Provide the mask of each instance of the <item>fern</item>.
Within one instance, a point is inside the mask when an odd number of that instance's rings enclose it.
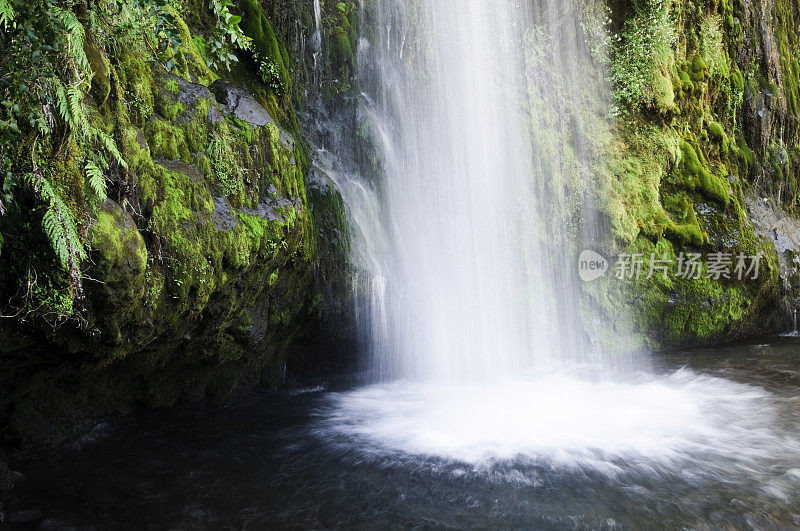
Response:
[[[33,172],[11,165],[6,153],[16,153],[24,138],[39,147],[41,139],[52,135],[50,144],[60,152],[61,147],[55,145],[59,140],[70,143],[70,153],[76,153],[85,175],[83,191],[90,211],[80,215],[88,215],[98,202],[106,199],[109,191],[106,176],[113,160],[122,168],[128,168],[113,137],[95,126],[86,98],[94,73],[84,49],[91,25],[84,26],[75,13],[86,8],[85,4],[55,0],[40,2],[25,2],[14,0],[0,0],[0,30],[4,44],[0,57],[0,62],[7,66],[0,77],[0,99],[10,103],[1,118],[11,124],[0,132],[0,173],[6,176],[6,185],[30,188],[36,196],[43,234],[53,251],[55,260],[69,275],[71,287],[69,298],[82,298],[81,262],[87,259],[87,249],[81,239],[76,216],[60,194],[62,189],[46,179],[38,168],[42,157],[49,154],[40,149],[31,149]],[[32,129],[22,131],[16,126],[18,118],[26,118]],[[7,192],[0,203],[0,212],[12,201]],[[90,13],[87,24],[94,24]]]
[[[56,8],[56,15],[63,26],[67,35],[68,43],[68,53],[70,58],[75,64],[79,70],[79,74],[84,78],[80,81],[90,81],[92,70],[89,62],[84,50],[85,31],[83,26],[72,11]]]
[[[9,4],[7,0],[0,0],[0,26],[7,29],[14,23],[15,13],[13,7]]]
[[[70,210],[58,193],[48,180],[43,177],[28,173],[27,180],[29,185],[37,191],[42,201],[47,205],[42,221],[42,227],[61,265],[70,271],[74,279],[80,261],[87,258],[86,250],[81,243],[74,218]]]
[[[73,130],[75,126],[70,109],[68,99],[64,85],[59,78],[54,77],[52,80],[52,90],[59,114],[63,121]]]
[[[69,245],[67,241],[68,235],[68,230],[65,226],[63,214],[60,216],[56,206],[50,205],[46,210],[42,219],[42,227],[51,244],[52,248],[60,262],[65,268],[69,268]]]
[[[127,169],[128,166],[118,149],[113,139],[108,135],[102,131],[96,128],[92,128],[91,133],[92,138],[102,147],[106,150],[106,152],[114,158],[122,167]]]
[[[87,177],[87,182],[89,187],[94,195],[94,199],[99,202],[105,201],[107,197],[107,188],[103,171],[94,161],[90,160],[86,164],[85,169]]]
[[[88,136],[89,132],[89,126],[87,118],[83,108],[83,100],[84,94],[80,84],[76,83],[68,87],[67,92],[69,107],[73,123],[72,128],[74,133],[80,138],[84,138]]]

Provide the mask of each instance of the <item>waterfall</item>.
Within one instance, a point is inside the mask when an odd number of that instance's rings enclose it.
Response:
[[[322,51],[323,40],[322,33],[322,26],[321,7],[320,0],[313,0],[313,5],[315,21],[315,31],[312,36],[312,47],[313,69],[313,73],[316,79],[318,67],[318,62],[319,56]]]
[[[577,255],[602,237],[601,225],[592,218],[593,160],[603,156],[609,127],[609,101],[604,72],[604,11],[589,0],[378,0],[362,5],[361,18],[367,27],[359,47],[359,85],[362,91],[358,133],[373,144],[362,147],[362,172],[328,172],[347,204],[351,222],[353,262],[358,269],[359,322],[367,344],[367,385],[331,395],[316,433],[330,444],[353,444],[368,459],[400,453],[478,464],[515,462],[511,482],[521,478],[517,465],[546,463],[545,468],[577,467],[616,475],[620,463],[648,472],[665,466],[683,471],[694,456],[720,455],[749,475],[749,457],[736,461],[755,447],[764,448],[763,459],[780,450],[769,420],[754,426],[751,421],[771,418],[765,395],[744,385],[682,369],[666,373],[656,370],[647,355],[626,357],[593,349],[583,323],[591,323],[591,309],[580,305]],[[746,443],[752,432],[765,444]]]
[[[380,29],[370,57],[362,62],[379,81],[365,101],[384,163],[382,194],[386,237],[391,243],[377,262],[389,269],[384,299],[373,302],[388,311],[391,326],[379,340],[383,349],[372,356],[372,370],[377,379],[411,378],[461,381],[495,379],[534,373],[548,373],[584,360],[586,348],[582,343],[572,271],[566,268],[568,242],[554,241],[549,234],[568,231],[551,220],[558,207],[549,189],[556,178],[547,172],[558,166],[559,153],[531,126],[540,118],[530,113],[561,114],[570,97],[542,99],[534,91],[544,89],[553,97],[564,86],[536,87],[531,84],[545,78],[531,69],[529,23],[536,16],[552,50],[549,56],[562,63],[557,73],[565,78],[585,67],[586,50],[575,37],[561,41],[551,36],[569,16],[573,31],[579,33],[578,8],[562,8],[554,0],[535,10],[520,8],[515,0],[428,1],[404,2],[384,0],[374,7],[374,25]],[[546,102],[534,109],[529,105],[532,98]],[[557,101],[561,108],[547,107],[549,101]]]

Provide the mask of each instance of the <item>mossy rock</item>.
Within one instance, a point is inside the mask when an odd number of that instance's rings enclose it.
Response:
[[[689,74],[685,70],[681,70],[677,73],[681,82],[681,87],[684,92],[691,93],[695,91],[695,86]]]
[[[143,237],[138,230],[131,216],[115,203],[109,200],[99,207],[96,221],[90,226],[89,241],[92,248],[95,264],[91,274],[103,279],[103,284],[93,299],[97,318],[97,325],[102,332],[105,341],[120,345],[124,339],[120,325],[136,313],[141,312],[145,302],[147,283],[146,273],[148,266],[148,251]]]
[[[658,69],[653,77],[652,86],[652,100],[655,108],[660,114],[665,114],[675,109],[675,101],[676,97],[673,82],[661,69]]]
[[[121,38],[104,50],[87,24],[86,52],[94,73],[91,96],[85,100],[87,120],[115,141],[127,165],[112,163],[105,173],[109,200],[96,205],[84,197],[86,145],[73,138],[39,137],[41,168],[75,217],[91,258],[83,264],[85,297],[78,304],[71,295],[68,273],[56,265],[33,203],[22,210],[25,240],[34,250],[19,251],[16,233],[2,244],[2,268],[15,283],[25,281],[26,268],[6,269],[11,258],[22,257],[40,266],[35,303],[52,314],[81,317],[52,326],[41,321],[12,324],[0,319],[0,389],[11,390],[0,394],[0,423],[10,427],[0,435],[4,442],[59,440],[69,436],[82,419],[124,412],[133,404],[166,407],[185,399],[225,398],[257,384],[276,385],[320,316],[323,296],[315,275],[323,248],[330,265],[323,266],[344,284],[347,277],[346,231],[338,226],[336,237],[317,237],[327,223],[344,223],[341,197],[333,190],[314,214],[305,191],[305,173],[309,163],[290,96],[292,81],[289,71],[294,59],[258,1],[245,1],[243,26],[254,39],[255,54],[277,66],[277,90],[253,74],[249,60],[225,75],[239,87],[236,105],[220,104],[208,88],[218,77],[206,65],[201,34],[215,27],[216,21],[196,13],[175,13],[181,44],[156,54],[143,42]],[[32,133],[13,157],[26,157],[36,135]],[[185,9],[209,11],[207,3],[190,2]],[[4,237],[12,216],[0,216]],[[323,214],[335,204],[335,216]]]
[[[707,79],[708,75],[708,66],[704,60],[701,56],[697,55],[692,61],[690,74],[692,82],[701,82]]]
[[[111,90],[110,73],[110,63],[108,59],[95,43],[87,39],[84,43],[84,51],[91,67],[93,72],[91,87],[91,93],[98,105],[101,106],[105,104],[108,99]]]
[[[675,173],[678,185],[690,190],[697,190],[707,197],[719,202],[724,208],[730,201],[731,197],[729,184],[727,180],[712,174],[703,161],[699,158],[698,153],[690,143],[684,140],[680,142],[681,161]]]
[[[728,137],[725,132],[722,125],[717,122],[712,122],[707,125],[707,130],[709,137],[718,143],[723,154],[727,154],[729,150],[729,142]]]
[[[268,69],[273,79],[265,80],[280,97],[291,92],[291,80],[281,44],[274,30],[271,22],[261,6],[256,0],[243,0],[241,5],[244,16],[242,26],[244,33],[252,39],[254,53],[258,62],[263,65],[262,70]]]

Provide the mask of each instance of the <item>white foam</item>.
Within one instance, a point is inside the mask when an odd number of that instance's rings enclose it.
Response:
[[[402,382],[370,386],[333,396],[325,428],[346,436],[349,441],[372,452],[396,452],[445,458],[478,465],[500,460],[522,459],[569,467],[589,467],[604,473],[615,474],[623,458],[625,467],[675,464],[684,459],[703,459],[743,467],[759,467],[761,461],[798,451],[796,443],[789,442],[774,429],[773,397],[764,390],[683,369],[662,377],[638,375],[638,381],[588,381],[562,375],[527,381],[506,381],[483,385],[449,385]]]

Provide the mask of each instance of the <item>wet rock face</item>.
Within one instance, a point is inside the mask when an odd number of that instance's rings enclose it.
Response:
[[[796,332],[797,322],[797,310],[800,306],[800,219],[788,214],[781,208],[768,198],[755,197],[748,199],[747,205],[749,214],[757,233],[766,240],[773,243],[779,259],[780,291],[779,305],[775,310],[775,318],[779,321],[782,330]]]
[[[109,199],[90,211],[87,204],[85,232],[90,258],[85,265],[85,299],[80,302],[80,320],[51,329],[37,322],[0,322],[0,424],[5,426],[0,441],[55,441],[68,436],[83,420],[126,411],[134,404],[162,407],[187,399],[224,398],[259,383],[274,384],[286,376],[286,365],[319,336],[316,320],[321,319],[320,284],[315,272],[324,259],[316,240],[330,229],[326,220],[341,222],[341,217],[323,215],[327,208],[342,208],[335,189],[327,191],[314,219],[305,187],[308,160],[290,101],[275,98],[268,87],[253,79],[245,66],[220,80],[188,46],[171,74],[140,50],[98,51],[113,81],[110,95],[100,89],[92,103],[91,118],[113,133],[126,164],[109,179]],[[322,349],[312,350],[318,361],[329,354]],[[334,267],[346,268],[346,258],[338,257]]]
[[[269,114],[255,99],[252,95],[245,91],[224,80],[218,80],[211,87],[217,99],[224,108],[227,113],[233,115],[237,118],[257,127],[263,126],[269,123],[275,124],[274,120]]]
[[[797,81],[800,70],[797,55],[800,14],[795,3],[784,0],[719,2],[707,5],[679,0],[668,4],[608,1],[617,45],[611,45],[612,99],[624,118],[613,123],[616,129],[608,136],[611,148],[600,157],[599,181],[612,192],[600,192],[595,204],[612,237],[594,242],[608,254],[637,253],[675,258],[690,253],[763,255],[760,278],[741,283],[738,279],[700,277],[620,283],[613,279],[587,287],[591,307],[616,324],[623,320],[618,336],[635,336],[641,345],[659,349],[732,341],[739,338],[787,331],[786,316],[793,313],[794,297],[790,294],[791,265],[786,262],[789,228],[765,229],[756,218],[763,204],[755,205],[751,197],[768,198],[771,211],[798,215],[800,152],[796,148],[800,134],[800,94]],[[600,338],[609,328],[603,319],[593,319],[600,324],[592,327]],[[660,46],[637,46],[645,40],[663,36]],[[644,68],[645,78],[631,77],[637,65]]]

